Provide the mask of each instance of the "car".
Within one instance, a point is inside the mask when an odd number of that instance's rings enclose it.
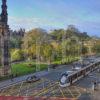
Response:
[[[84,66],[86,66],[90,64],[91,63],[87,60],[84,60],[83,63]]]
[[[40,78],[35,75],[27,77],[26,82],[28,83],[32,83],[40,80]]]
[[[94,63],[95,62],[95,58],[88,58],[83,60],[86,62],[87,61],[89,63]]]
[[[75,62],[77,63],[73,63],[73,65],[72,70],[75,71],[79,70],[83,67],[82,66],[80,62]]]
[[[96,61],[94,59],[90,59],[90,63],[94,63]]]

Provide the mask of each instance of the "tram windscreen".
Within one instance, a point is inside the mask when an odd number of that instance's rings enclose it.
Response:
[[[65,83],[66,81],[66,76],[64,74],[61,79],[61,83]]]

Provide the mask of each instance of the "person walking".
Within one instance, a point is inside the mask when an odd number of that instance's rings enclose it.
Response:
[[[15,75],[11,74],[11,81],[13,81],[14,76]]]

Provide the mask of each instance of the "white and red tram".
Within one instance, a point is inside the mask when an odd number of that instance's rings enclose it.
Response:
[[[61,87],[65,87],[69,86],[83,77],[84,77],[88,74],[96,69],[97,69],[100,64],[100,61],[98,61],[96,62],[91,64],[85,67],[80,69],[80,70],[70,73],[67,72],[67,71],[61,75],[60,82],[59,83]]]

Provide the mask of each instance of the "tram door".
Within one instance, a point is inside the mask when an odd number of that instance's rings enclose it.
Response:
[[[72,81],[73,83],[72,79],[73,81],[72,77],[73,76],[69,77],[69,81],[71,86],[72,85]]]

